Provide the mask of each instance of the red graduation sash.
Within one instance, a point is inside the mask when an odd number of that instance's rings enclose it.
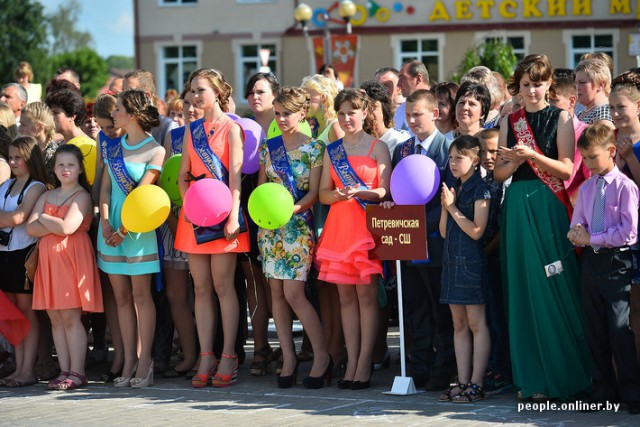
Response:
[[[516,138],[517,144],[522,144],[532,149],[538,153],[544,155],[538,146],[525,114],[525,109],[523,108],[509,115],[509,122]],[[573,209],[567,192],[565,188],[563,180],[546,171],[540,169],[531,159],[526,159],[529,165],[536,175],[553,193],[563,205],[567,211],[569,218],[571,218]]]

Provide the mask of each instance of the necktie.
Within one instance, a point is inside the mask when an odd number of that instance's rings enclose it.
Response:
[[[601,175],[596,182],[596,194],[594,202],[592,218],[590,230],[592,234],[600,233],[605,231],[605,225],[604,221],[605,213],[605,180]],[[598,248],[594,246],[595,249],[600,249]]]
[[[423,146],[420,144],[416,144],[415,149],[415,153],[418,154],[424,155],[426,154],[426,150],[424,150]]]

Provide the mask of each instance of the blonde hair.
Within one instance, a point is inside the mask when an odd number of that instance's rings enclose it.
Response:
[[[486,86],[491,96],[491,109],[495,108],[501,103],[504,96],[504,93],[498,81],[489,68],[485,66],[475,66],[468,71],[462,78],[460,81],[461,86],[465,82],[469,81],[477,84]]]
[[[610,70],[606,62],[599,59],[585,59],[578,64],[575,70],[576,73],[581,72],[585,73],[587,76],[596,86],[603,85],[605,95],[609,95],[610,91],[611,81],[612,78]]]
[[[23,113],[28,113],[33,121],[43,125],[47,142],[53,140],[55,133],[55,124],[52,111],[44,102],[35,102],[33,103],[27,104],[23,110]]]
[[[29,82],[33,81],[34,77],[34,75],[30,63],[26,61],[21,61],[16,68],[14,73],[14,77],[18,80],[22,77],[28,77]]]
[[[604,52],[599,51],[597,52],[590,52],[586,53],[581,56],[580,61],[591,59],[595,59],[603,61],[609,69],[612,76],[614,72],[614,66],[612,57],[608,54]]]
[[[95,100],[94,111],[94,117],[98,118],[107,119],[113,121],[111,114],[115,109],[117,98],[109,94],[102,94]]]
[[[201,77],[207,80],[214,91],[215,92],[222,111],[227,112],[229,107],[229,99],[233,91],[231,85],[226,80],[223,74],[218,70],[210,68],[202,68],[191,73],[188,80],[190,86],[195,77]]]
[[[3,102],[0,102],[0,125],[7,127],[5,128],[9,128],[12,126],[17,126],[15,115],[13,111],[9,105]]]
[[[316,75],[305,77],[302,82],[301,87],[303,89],[309,91],[311,90],[320,94],[323,98],[324,115],[328,119],[334,119],[336,116],[336,112],[334,108],[333,102],[339,91],[335,81],[317,73]]]
[[[288,111],[295,113],[302,111],[306,114],[309,107],[310,96],[308,92],[301,88],[297,87],[283,87],[278,90],[273,102],[281,105]]]
[[[167,107],[168,111],[177,111],[181,113],[182,113],[183,109],[183,101],[184,100],[177,96],[171,100],[168,104]]]

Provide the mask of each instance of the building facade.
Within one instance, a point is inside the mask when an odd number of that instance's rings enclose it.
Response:
[[[546,53],[556,67],[574,67],[583,53],[602,50],[613,57],[616,73],[637,66],[640,47],[637,28],[640,18],[640,0],[354,0],[357,6],[356,15],[352,18],[353,32],[357,37],[353,80],[356,85],[372,76],[376,69],[387,66],[399,67],[406,59],[417,58],[427,64],[432,81],[446,81],[456,70],[466,50],[486,38],[497,38],[511,43],[517,56],[521,58],[531,53]],[[160,95],[168,88],[180,89],[191,71],[203,67],[213,67],[221,70],[234,86],[234,99],[239,109],[246,105],[243,95],[246,79],[262,67],[268,66],[284,85],[297,85],[318,66],[313,37],[325,37],[327,28],[332,36],[345,35],[345,25],[338,13],[338,0],[305,0],[313,10],[307,38],[295,20],[293,12],[299,1],[293,0],[134,0],[137,67],[155,72]],[[341,61],[340,52],[333,52],[332,62]]]

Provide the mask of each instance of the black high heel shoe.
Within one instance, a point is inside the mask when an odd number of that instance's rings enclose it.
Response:
[[[299,364],[299,360],[296,360],[296,363],[294,371],[292,375],[286,376],[281,376],[283,375],[278,376],[277,381],[278,387],[282,389],[290,388],[296,384],[297,380],[297,376]]]
[[[353,381],[350,388],[352,390],[361,390],[370,388],[371,384],[370,383],[370,379],[367,379],[369,380],[363,382],[361,381]]]
[[[308,389],[321,389],[325,384],[330,387],[333,371],[333,360],[330,355],[330,360],[328,365],[324,373],[320,377],[316,377],[308,376],[303,379],[303,386]]]
[[[348,380],[342,379],[337,382],[337,387],[340,389],[350,389],[353,383],[353,381],[352,380]]]

